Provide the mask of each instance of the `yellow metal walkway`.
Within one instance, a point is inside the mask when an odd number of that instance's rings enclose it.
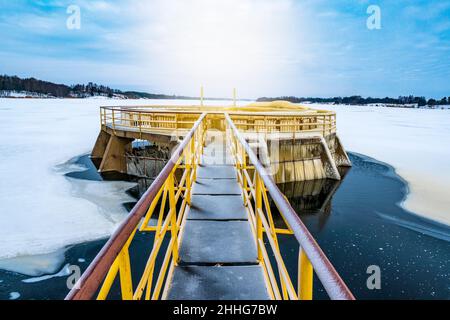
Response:
[[[263,270],[257,260],[257,251],[243,201],[242,192],[237,179],[237,173],[233,165],[216,165],[224,162],[223,160],[231,157],[229,150],[224,150],[222,142],[216,140],[206,146],[197,175],[197,179],[194,185],[190,208],[181,238],[180,257],[179,265],[175,267],[173,277],[169,289],[168,299],[182,300],[186,299],[191,300],[261,300],[270,298],[264,281]]]
[[[235,122],[242,124],[241,119],[233,118],[225,111],[214,111],[210,117],[207,111],[197,116],[194,125],[182,122],[190,129],[177,146],[167,164],[95,258],[65,299],[72,300],[98,299],[105,300],[120,293],[120,297],[125,300],[187,299],[259,299],[311,300],[313,296],[313,277],[316,275],[331,299],[354,299],[353,295],[274,181],[268,170],[261,162]],[[97,151],[103,148],[112,155],[110,159],[120,159],[118,150],[123,138],[114,136],[125,134],[116,132],[113,118],[113,139],[98,138]],[[130,254],[137,234],[152,235],[147,246],[139,249],[140,264]],[[298,252],[285,252],[278,239],[279,234],[293,237],[298,243]],[[297,265],[287,267],[283,257],[297,254]],[[130,118],[130,126],[144,123],[139,112],[137,120]],[[223,128],[216,132],[208,131],[210,127]],[[103,166],[107,166],[110,160],[102,159]],[[280,217],[275,225],[274,214]],[[142,257],[148,257],[143,267]],[[140,126],[139,137],[144,133]],[[176,118],[176,123],[180,123],[181,119]]]

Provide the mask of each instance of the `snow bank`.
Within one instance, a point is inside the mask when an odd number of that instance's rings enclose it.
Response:
[[[194,104],[195,101],[153,100],[129,100],[103,99],[0,99],[0,264],[0,268],[35,276],[52,273],[62,266],[65,246],[106,237],[110,235],[127,213],[122,204],[132,199],[124,193],[132,184],[124,182],[107,182],[85,181],[67,178],[63,175],[67,170],[80,169],[69,163],[66,171],[60,166],[76,156],[90,152],[95,142],[99,129],[99,105]],[[211,103],[219,104],[225,102],[215,101]]]
[[[364,154],[385,162],[395,167],[397,172],[401,176],[409,183],[410,191],[405,202],[402,204],[406,209],[434,220],[450,225],[450,110],[440,110],[387,108],[358,106],[345,106],[313,105],[313,107],[337,111],[338,132],[347,150]]]
[[[16,272],[27,275],[32,276],[39,276],[43,274],[51,274],[57,272],[57,271],[65,257],[65,249],[60,249],[54,252],[46,254],[42,254],[23,256],[19,256],[12,258],[4,259],[0,260],[0,269]]]

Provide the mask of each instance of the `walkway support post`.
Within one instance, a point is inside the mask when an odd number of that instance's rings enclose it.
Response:
[[[313,296],[313,267],[306,254],[302,248],[299,248],[299,263],[298,284],[299,300],[312,300]]]
[[[262,252],[261,243],[263,243],[263,229],[262,222],[260,214],[256,214],[256,239],[258,258],[258,260],[261,264],[262,260]],[[256,211],[257,213],[261,211],[262,209],[262,190],[261,181],[258,173],[256,173],[255,189],[256,197],[255,202],[256,200]]]
[[[178,234],[177,217],[176,213],[177,207],[176,209],[175,191],[174,170],[169,174],[167,183],[169,187],[168,193],[169,191],[169,203],[170,209],[169,213],[170,217],[170,224],[172,240],[174,241],[173,246],[172,252],[174,264],[177,265],[179,260],[178,251]]]

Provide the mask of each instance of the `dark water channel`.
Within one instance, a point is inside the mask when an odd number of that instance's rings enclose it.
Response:
[[[299,183],[280,186],[300,216],[356,297],[364,299],[450,299],[450,228],[406,211],[398,205],[405,199],[408,190],[407,185],[390,166],[358,154],[349,154],[354,165],[346,174],[345,178],[341,183],[327,180],[310,183]],[[68,291],[66,284],[67,276],[54,277],[35,282],[23,282],[30,277],[12,272],[0,270],[0,299],[9,299],[12,293],[20,293],[20,299],[63,299]],[[67,248],[61,270],[68,264],[78,265],[83,272],[107,240],[104,239],[77,245]],[[298,244],[292,236],[280,236],[280,244],[290,273],[296,275]],[[97,180],[101,179],[88,157],[80,157],[77,163],[86,167],[86,171],[66,174],[72,178]],[[369,265],[378,265],[381,270],[381,290],[369,290],[366,285],[367,269]],[[148,243],[153,240],[151,234],[141,234],[133,244],[134,252],[148,251]],[[313,290],[315,298],[326,299],[326,295],[316,277]],[[147,255],[136,255],[131,256],[137,261],[137,270],[143,267]],[[129,208],[134,204],[130,203],[126,206]]]

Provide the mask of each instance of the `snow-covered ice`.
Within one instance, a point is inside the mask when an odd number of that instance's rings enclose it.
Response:
[[[21,295],[19,294],[21,293],[15,292],[11,292],[10,295],[9,300],[15,300],[19,299]]]
[[[55,274],[45,275],[43,276],[30,278],[22,280],[22,282],[27,283],[34,283],[44,281],[52,278],[65,277],[71,274],[70,267],[69,263],[68,265],[67,263],[59,272]]]
[[[65,177],[63,172],[82,169],[67,162],[74,157],[90,152],[99,131],[99,105],[182,104],[195,104],[195,101],[175,101],[88,99],[0,99],[0,268],[18,272],[35,277],[59,272],[64,259],[64,248],[70,245],[109,236],[127,213],[121,204],[131,199],[123,192],[133,184],[125,182],[102,182],[77,180]],[[404,204],[407,209],[450,225],[450,110],[418,110],[365,107],[331,106],[321,106],[321,108],[338,110],[338,131],[347,149],[365,154],[393,165],[401,176],[410,183],[411,193]],[[209,104],[229,104],[229,102],[214,101]]]
[[[78,180],[65,177],[63,173],[73,170],[82,170],[77,165],[66,163],[72,158],[90,152],[95,142],[99,129],[99,105],[186,104],[194,104],[194,101],[154,100],[78,99],[0,99],[0,264],[0,268],[33,276],[58,272],[64,257],[64,248],[70,245],[109,236],[127,213],[121,203],[133,200],[124,192],[134,184],[123,182],[105,182]],[[225,102],[213,101],[218,104]]]
[[[345,148],[350,151],[361,153],[392,165],[400,176],[408,182],[410,191],[403,205],[407,210],[440,222],[450,225],[450,110],[432,109],[412,109],[357,106],[345,106],[313,105],[313,107],[337,111],[337,129]]]
[[[58,269],[65,257],[65,251],[62,247],[61,249],[45,254],[36,254],[20,256],[20,255],[12,258],[0,259],[0,269],[17,272],[26,275],[35,277],[44,274],[52,274],[58,271]],[[6,225],[0,228],[7,231]]]

